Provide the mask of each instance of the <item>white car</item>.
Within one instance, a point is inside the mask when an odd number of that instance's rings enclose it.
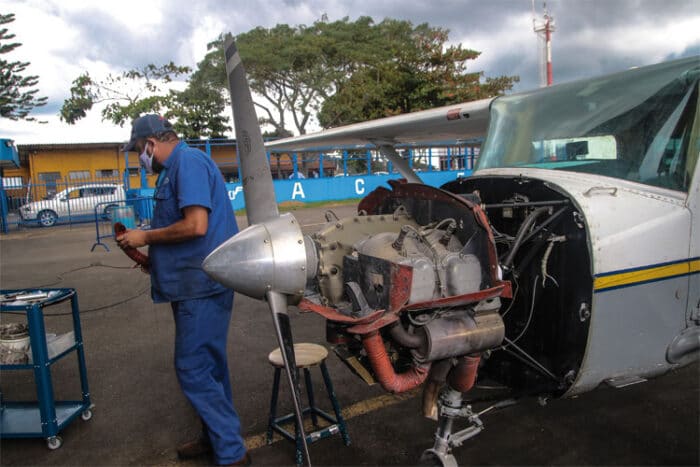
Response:
[[[46,227],[52,226],[61,218],[67,217],[91,215],[95,213],[96,206],[101,214],[108,216],[111,209],[127,198],[122,184],[86,184],[69,188],[53,195],[48,199],[29,203],[20,207],[19,211],[23,221],[29,221],[38,220],[39,224]]]

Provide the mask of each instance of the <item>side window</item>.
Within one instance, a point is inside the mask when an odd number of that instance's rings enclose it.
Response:
[[[79,171],[69,171],[68,176],[69,176],[69,180],[73,181],[78,180],[88,180],[90,177],[90,171],[88,170],[81,170]]]
[[[677,190],[688,191],[692,175],[697,164],[698,154],[697,148],[694,148],[693,139],[697,138],[699,113],[696,113],[699,105],[697,87],[694,94],[669,139],[658,164],[657,173],[658,185]]]
[[[690,90],[681,106],[672,113],[651,144],[639,169],[640,181],[653,185],[674,190],[688,192],[690,185],[690,180],[697,162],[698,152],[692,148],[693,133],[697,136],[698,106],[698,86]]]
[[[119,171],[116,169],[98,169],[100,170],[96,170],[96,176],[99,178],[118,178],[119,176]]]
[[[111,196],[115,194],[116,187],[112,186],[102,186],[96,187],[89,188],[89,196]]]

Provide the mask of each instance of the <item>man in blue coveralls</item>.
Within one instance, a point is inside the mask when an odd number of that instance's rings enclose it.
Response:
[[[236,233],[238,229],[221,173],[210,157],[180,141],[169,122],[159,115],[151,114],[134,119],[130,140],[124,150],[138,152],[145,169],[159,174],[154,196],[155,206],[150,230],[130,230],[116,239],[121,246],[139,247],[149,245],[152,299],[155,303],[170,302],[176,325],[175,350],[175,369],[182,390],[201,418],[203,425],[203,436],[178,448],[179,458],[189,458],[213,452],[214,460],[218,465],[249,465],[251,460],[241,435],[239,418],[233,406],[226,351],[226,343],[233,302],[233,292],[208,277],[201,267],[203,259],[218,246]]]

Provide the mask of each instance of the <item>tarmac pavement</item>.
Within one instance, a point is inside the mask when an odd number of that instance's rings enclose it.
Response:
[[[174,326],[169,306],[151,303],[149,277],[131,266],[132,262],[108,239],[109,252],[98,246],[94,252],[89,251],[95,240],[94,224],[46,229],[30,228],[0,236],[0,287],[4,289],[54,287],[73,287],[78,293],[91,397],[95,407],[91,421],[76,420],[62,431],[63,447],[51,452],[42,439],[3,439],[0,443],[0,465],[207,465],[207,458],[186,462],[177,461],[175,446],[198,435],[199,421],[180,391],[172,365]],[[518,405],[484,415],[485,431],[453,452],[461,465],[700,465],[699,413],[700,377],[697,363],[654,380],[618,390],[604,387],[571,400],[555,400],[542,407],[533,399],[522,400]],[[311,461],[317,465],[415,465],[424,449],[432,446],[436,423],[420,416],[420,392],[394,396],[360,381],[331,353],[327,362],[339,401],[344,409],[352,444],[346,447],[338,435],[310,445]],[[273,373],[266,356],[277,346],[267,304],[237,294],[229,335],[229,354],[235,403],[255,465],[291,465],[294,461],[294,446],[277,435],[272,445],[264,444]],[[80,399],[80,388],[76,360],[68,355],[51,367],[56,399]],[[32,371],[2,371],[0,385],[4,400],[37,400]],[[295,341],[325,344],[324,319],[292,308],[290,314]],[[67,304],[45,309],[46,332],[63,333],[73,328]],[[294,212],[307,231],[314,231],[323,220],[324,207]],[[320,372],[311,370],[318,404],[327,411],[333,412],[324,395]],[[279,413],[291,410],[291,400],[283,382]],[[340,217],[354,213],[354,205],[332,208]],[[21,321],[23,316],[2,314],[2,322]]]

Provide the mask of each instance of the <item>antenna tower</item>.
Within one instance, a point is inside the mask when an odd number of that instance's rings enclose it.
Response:
[[[554,19],[548,12],[546,2],[543,2],[543,21],[538,21],[535,16],[535,11],[534,0],[532,0],[533,22],[533,29],[538,37],[538,43],[541,50],[539,54],[540,83],[542,87],[552,85],[553,81],[551,42],[551,35],[556,29]]]

